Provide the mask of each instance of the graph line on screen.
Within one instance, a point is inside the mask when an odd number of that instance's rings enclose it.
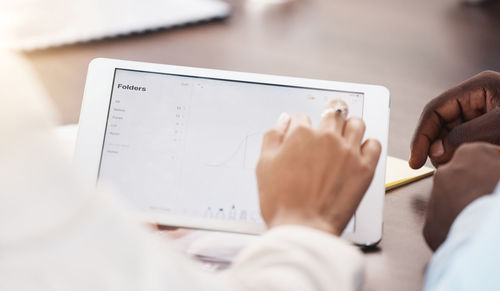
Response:
[[[249,151],[254,150],[252,151],[258,150],[260,144],[256,142],[260,140],[261,132],[256,132],[244,135],[237,145],[234,150],[229,152],[230,154],[219,159],[212,161],[204,163],[206,167],[219,167],[238,168],[247,169],[252,168],[253,165],[250,157]]]

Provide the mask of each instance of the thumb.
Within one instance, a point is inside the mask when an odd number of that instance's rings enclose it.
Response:
[[[434,163],[441,164],[448,162],[452,157],[456,149],[462,144],[479,141],[500,145],[500,107],[497,107],[489,112],[467,122],[461,124],[451,129],[448,134],[433,142],[429,150],[429,156]]]

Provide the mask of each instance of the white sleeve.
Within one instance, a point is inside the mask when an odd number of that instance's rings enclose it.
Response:
[[[322,232],[300,227],[281,227],[268,232],[241,253],[232,267],[217,275],[202,271],[195,263],[176,251],[171,244],[153,233],[149,228],[139,222],[115,196],[85,186],[62,155],[49,130],[49,118],[40,99],[35,94],[41,94],[38,88],[31,88],[23,63],[0,56],[0,76],[0,290],[118,290],[122,291],[177,290],[354,290],[359,286],[362,276],[362,258],[358,250],[339,239]]]
[[[250,246],[243,250],[241,254],[237,257],[229,274],[236,281],[246,290],[358,290],[364,279],[363,259],[361,253],[358,249],[338,238],[323,232],[309,228],[297,226],[283,226],[271,230]]]
[[[500,290],[500,278],[490,272],[497,269],[500,258],[500,254],[497,249],[500,242],[500,234],[497,230],[500,219],[500,183],[496,191],[492,194],[481,197],[470,204],[461,212],[455,220],[444,243],[438,248],[429,265],[426,274],[424,290],[428,291],[449,290]]]

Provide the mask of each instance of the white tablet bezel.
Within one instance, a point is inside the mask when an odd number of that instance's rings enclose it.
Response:
[[[356,213],[355,231],[342,234],[345,238],[358,245],[374,245],[381,239],[382,233],[383,211],[383,204],[385,189],[385,179],[390,101],[389,92],[385,87],[372,85],[339,82],[237,72],[186,67],[118,60],[98,58],[90,62],[87,78],[81,112],[75,154],[75,163],[83,172],[86,177],[96,182],[100,160],[115,70],[122,69],[172,74],[268,84],[274,84],[363,93],[364,97],[363,118],[366,124],[366,131],[365,136],[378,139],[382,145],[382,153],[372,182]],[[142,212],[144,219],[161,224],[182,227],[248,233],[260,233],[265,231],[265,226],[257,223],[230,221],[165,214]]]

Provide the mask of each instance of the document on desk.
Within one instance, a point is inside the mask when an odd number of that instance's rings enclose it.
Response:
[[[0,4],[0,28],[1,48],[24,50],[30,50],[100,39],[110,37],[179,26],[227,17],[230,13],[230,5],[220,0],[144,0],[140,1],[130,0],[74,0],[70,1],[62,0],[35,0],[29,1],[30,9],[26,9],[26,1],[7,0],[5,5]]]
[[[402,186],[416,181],[432,175],[434,173],[434,169],[425,166],[417,170],[411,169],[409,166],[407,161],[400,159],[394,157],[388,156],[387,163],[386,178],[385,182],[386,188],[386,192]]]

